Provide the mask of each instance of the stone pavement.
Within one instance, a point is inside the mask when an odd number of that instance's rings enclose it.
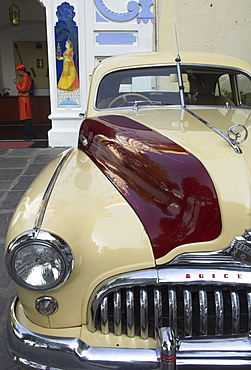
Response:
[[[6,270],[4,259],[4,251],[5,237],[9,222],[17,204],[29,185],[46,164],[50,162],[54,158],[66,148],[30,148],[28,149],[0,149],[0,370],[21,370],[22,368],[13,362],[7,351],[5,339],[6,331],[6,324],[8,317],[8,313],[11,302],[15,295],[15,291],[14,286]]]

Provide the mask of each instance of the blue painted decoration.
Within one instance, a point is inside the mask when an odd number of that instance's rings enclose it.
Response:
[[[139,3],[140,6],[141,4],[142,9],[140,13],[139,12],[138,17],[137,19],[139,24],[142,20],[145,24],[149,22],[147,21],[152,21],[150,22],[154,23],[154,14],[150,11],[150,7],[153,5],[153,1],[151,0],[140,0]]]
[[[108,20],[104,18],[96,11],[96,22],[108,22]]]
[[[139,24],[142,20],[144,23],[148,23],[148,21],[154,22],[154,15],[150,10],[150,8],[153,4],[153,0],[145,0],[133,1],[129,1],[127,5],[128,12],[124,13],[118,13],[114,12],[107,7],[104,3],[103,0],[94,0],[94,2],[97,8],[102,15],[108,19],[113,21],[120,22],[124,22],[129,21],[133,19],[137,16],[137,20]],[[141,12],[140,9],[140,5],[141,7]]]
[[[101,45],[120,45],[133,44],[136,40],[136,36],[131,32],[100,32],[96,37],[96,41]]]
[[[76,106],[79,104],[73,100],[72,100],[69,98],[66,99],[60,103],[60,106]]]
[[[76,23],[73,19],[75,15],[74,8],[67,2],[63,2],[59,7],[58,5],[56,14],[58,19],[55,26],[56,60],[57,88],[58,106],[80,106],[79,79],[79,61],[78,38],[78,28]]]

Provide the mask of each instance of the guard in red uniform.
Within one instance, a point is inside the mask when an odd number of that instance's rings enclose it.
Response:
[[[25,140],[29,141],[35,138],[35,136],[32,124],[32,119],[31,102],[29,94],[32,86],[32,81],[30,77],[26,72],[25,66],[22,64],[18,64],[16,68],[18,75],[22,78],[19,80],[13,77],[13,81],[16,85],[18,92],[19,114],[20,120],[24,123],[24,127],[26,136],[25,135]]]

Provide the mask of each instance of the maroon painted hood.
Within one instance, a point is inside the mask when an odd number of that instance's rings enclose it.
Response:
[[[198,159],[181,147],[166,137],[137,122],[122,116],[115,116],[111,115],[83,121],[80,131],[79,148],[87,154],[103,172],[120,192],[135,211],[143,224],[150,238],[155,258],[159,258],[165,255],[174,248],[182,244],[209,241],[218,237],[221,231],[221,219],[219,206],[214,186],[207,171]]]

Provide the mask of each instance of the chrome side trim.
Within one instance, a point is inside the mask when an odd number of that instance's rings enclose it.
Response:
[[[43,336],[32,332],[23,327],[18,321],[15,314],[16,298],[12,303],[7,330],[7,336],[9,349],[12,357],[19,364],[27,366],[32,369],[37,368],[44,370],[58,370],[69,369],[73,370],[98,369],[132,369],[132,364],[134,369],[161,369],[160,357],[161,347],[158,342],[157,349],[137,349],[133,348],[125,349],[117,347],[113,348],[90,347],[78,338],[70,338]],[[251,350],[250,352],[251,341],[249,335],[236,336],[201,339],[197,340],[188,338],[180,341],[179,351],[177,351],[177,359],[176,363],[178,366],[195,365],[208,366],[212,365],[241,366],[251,366]]]
[[[71,148],[67,151],[65,151],[64,155],[57,167],[49,183],[41,201],[38,213],[37,214],[34,226],[34,230],[36,230],[40,229],[42,224],[46,208],[51,194],[57,179],[62,168],[74,149],[75,148]]]

